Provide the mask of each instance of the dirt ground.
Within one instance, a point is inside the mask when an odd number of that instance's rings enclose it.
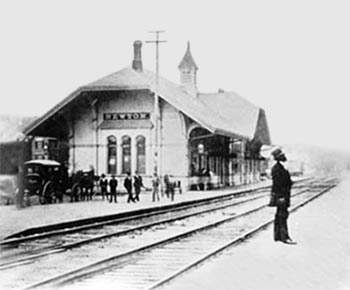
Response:
[[[167,290],[183,289],[192,290],[292,290],[350,290],[350,177],[348,174],[338,186],[319,198],[308,204],[290,215],[289,220],[290,235],[297,241],[297,245],[288,245],[273,241],[272,225],[243,244],[232,248],[226,252],[213,259],[210,263],[205,264],[191,271],[183,277],[163,288]]]

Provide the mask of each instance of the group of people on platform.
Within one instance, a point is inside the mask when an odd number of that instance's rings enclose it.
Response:
[[[127,200],[128,203],[132,202],[135,203],[140,201],[140,197],[141,189],[144,187],[142,178],[136,170],[134,177],[132,178],[130,173],[127,173],[127,176],[125,177],[123,185],[126,190],[128,195]],[[115,176],[116,175],[112,175],[110,180],[108,181],[105,175],[106,174],[102,174],[99,182],[100,192],[103,199],[105,198],[111,202],[117,202],[117,190],[118,182]],[[133,187],[134,191],[135,195],[133,193]],[[107,190],[109,186],[109,191]]]
[[[123,186],[127,193],[127,203],[133,202],[134,203],[139,202],[140,200],[141,189],[144,188],[142,176],[136,171],[133,177],[129,171],[124,179]],[[99,180],[98,184],[100,189],[100,193],[104,201],[104,198],[111,203],[113,202],[117,203],[117,192],[118,182],[115,175],[112,174],[110,180],[107,179],[105,174],[102,174]],[[176,185],[171,179],[169,175],[165,175],[164,178],[165,192],[166,196],[174,200],[175,190]],[[155,174],[154,174],[151,182],[152,186],[152,201],[154,202],[160,200],[159,190],[160,184],[160,178]]]

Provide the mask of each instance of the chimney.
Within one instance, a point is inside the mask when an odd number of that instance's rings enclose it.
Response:
[[[132,68],[137,71],[140,72],[144,71],[143,70],[142,62],[141,53],[142,42],[140,40],[136,40],[134,43],[134,58],[132,64]]]

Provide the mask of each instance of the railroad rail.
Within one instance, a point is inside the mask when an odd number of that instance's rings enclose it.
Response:
[[[15,245],[27,241],[50,237],[56,235],[68,234],[100,227],[103,227],[107,225],[121,223],[127,221],[164,213],[174,211],[195,207],[199,207],[209,203],[246,195],[256,191],[270,189],[270,184],[253,189],[247,189],[237,192],[231,193],[227,193],[217,196],[194,200],[163,206],[156,206],[149,208],[134,211],[131,213],[125,213],[102,216],[74,221],[55,224],[52,225],[33,228],[19,232],[8,237],[0,241],[0,246],[5,245]],[[297,188],[301,186],[306,186],[302,184],[306,182],[312,185],[314,178],[308,177],[296,181],[294,187]]]
[[[34,239],[35,240],[42,238],[51,237],[51,236],[77,232],[105,226],[111,224],[115,224],[126,221],[151,216],[157,214],[161,214],[173,211],[201,206],[213,202],[249,194],[258,190],[264,190],[271,187],[267,185],[254,189],[248,189],[237,192],[224,194],[217,196],[195,200],[186,201],[163,206],[156,206],[131,212],[102,216],[74,221],[61,223],[25,230],[10,236],[1,241],[0,240],[0,245],[6,245],[15,244]],[[297,183],[304,181],[303,179]]]
[[[161,224],[169,223],[194,216],[217,211],[234,206],[242,205],[242,204],[266,197],[269,193],[264,187],[257,190],[240,194],[241,198],[232,199],[232,195],[226,195],[222,198],[213,200],[209,199],[198,203],[194,206],[182,205],[171,208],[171,210],[164,210],[137,215],[132,215],[129,217],[118,219],[103,223],[104,227],[100,224],[98,226],[93,225],[85,230],[85,226],[81,228],[70,229],[67,231],[58,231],[62,234],[60,238],[51,238],[58,233],[53,234],[50,232],[46,235],[41,234],[37,236],[23,237],[3,241],[4,248],[0,255],[0,270],[19,265],[44,256],[62,252],[77,247],[104,239],[128,234],[134,231],[146,229]],[[312,180],[307,182],[312,185]],[[75,234],[79,231],[79,235]]]
[[[86,252],[90,253],[100,247],[107,247],[107,251],[99,251],[98,255],[100,259],[96,262],[71,270],[47,280],[33,282],[27,289],[65,285],[70,283],[85,284],[102,277],[94,274],[107,271],[111,277],[119,276],[117,281],[126,284],[133,280],[136,285],[131,285],[133,289],[154,288],[179,275],[189,267],[204,261],[214,253],[222,250],[230,245],[236,244],[272,222],[271,218],[271,208],[267,208],[268,189],[252,197],[247,197],[243,200],[233,202],[229,199],[226,200],[227,204],[221,204],[211,208],[201,209],[191,213],[187,212],[168,218],[164,217],[160,220],[153,222],[146,223],[112,233],[90,238],[88,248],[82,246],[76,255],[82,255]],[[293,192],[292,202],[297,204],[290,210],[292,211],[320,195],[335,185],[335,180],[313,181]],[[11,265],[25,267],[26,263],[42,263],[42,261],[33,262],[33,257],[30,259],[19,261]],[[59,260],[46,257],[53,263],[68,259],[64,255]],[[163,262],[158,265],[154,265],[155,257],[160,257]],[[11,264],[3,265],[3,272],[10,271]],[[63,252],[71,248],[68,243],[64,248],[54,250]],[[105,256],[112,251],[117,252],[116,256]],[[88,242],[74,242],[76,247]],[[97,246],[92,241],[102,240]],[[205,241],[206,248],[203,250],[203,241]],[[84,279],[78,283],[75,279]],[[161,277],[154,274],[162,273]],[[43,253],[39,253],[35,260]],[[183,259],[179,258],[181,253]],[[148,273],[147,269],[153,273]],[[169,266],[164,268],[165,264]]]
[[[55,239],[44,239],[41,235],[36,239],[33,237],[26,239],[20,238],[21,244],[15,248],[10,248],[0,254],[1,259],[0,266],[0,270],[16,266],[44,256],[62,252],[66,250],[108,238],[120,236],[133,232],[150,228],[158,225],[170,223],[191,217],[197,216],[225,209],[264,198],[269,194],[266,190],[262,192],[258,190],[250,193],[248,197],[239,199],[225,198],[211,202],[206,201],[205,203],[197,204],[196,207],[178,207],[174,208],[169,211],[163,211],[151,214],[150,213],[137,216],[133,216],[106,224],[98,230],[94,227],[93,233],[91,230],[85,231],[79,231],[79,236],[76,232],[71,233],[71,231],[63,233],[59,240]],[[11,247],[19,242],[17,240],[10,243]],[[9,246],[9,243],[4,244]],[[44,242],[45,246],[42,246]]]

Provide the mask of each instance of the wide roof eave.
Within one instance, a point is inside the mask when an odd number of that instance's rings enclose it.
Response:
[[[95,91],[115,91],[136,90],[140,90],[149,89],[149,87],[144,85],[140,86],[114,86],[110,85],[106,86],[100,86],[86,85],[80,87],[74,91],[66,98],[56,105],[46,113],[40,117],[23,129],[23,134],[30,135],[32,132],[34,130],[44,122],[49,119],[61,110],[75,99],[79,95],[84,92]]]

